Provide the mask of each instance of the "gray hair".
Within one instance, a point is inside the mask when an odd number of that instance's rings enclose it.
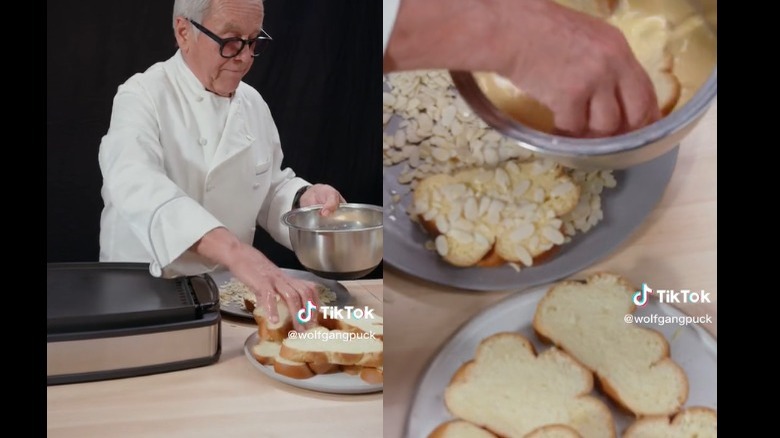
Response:
[[[180,16],[189,19],[202,23],[205,16],[211,6],[212,0],[175,0],[173,10],[173,25],[175,29],[176,18]],[[256,2],[262,4],[264,0],[256,0]],[[193,30],[197,32],[197,28]]]
[[[173,25],[175,29],[176,18],[181,16],[201,23],[207,11],[210,8],[212,0],[175,0],[173,10]]]

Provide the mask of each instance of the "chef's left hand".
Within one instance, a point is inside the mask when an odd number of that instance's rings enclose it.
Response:
[[[324,217],[332,213],[338,207],[340,203],[345,203],[346,201],[336,189],[329,185],[325,184],[314,184],[304,192],[300,199],[300,206],[304,207],[312,205],[323,205],[321,213]]]

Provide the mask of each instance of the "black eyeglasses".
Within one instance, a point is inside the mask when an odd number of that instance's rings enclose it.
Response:
[[[244,39],[237,37],[232,37],[223,39],[192,19],[188,19],[194,26],[206,35],[219,44],[220,50],[220,55],[224,58],[232,58],[236,56],[242,51],[245,46],[249,46],[249,50],[252,51],[252,57],[257,57],[273,39],[264,30],[260,30],[260,35],[253,39]]]

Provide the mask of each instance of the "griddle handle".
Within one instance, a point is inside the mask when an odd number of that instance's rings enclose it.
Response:
[[[218,287],[211,276],[206,274],[189,277],[189,286],[198,303],[198,309],[201,315],[207,312],[219,310],[219,291]]]

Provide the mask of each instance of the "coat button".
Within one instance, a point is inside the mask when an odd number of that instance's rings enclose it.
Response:
[[[203,101],[203,97],[201,96],[197,96],[196,99],[197,102],[199,102]]]
[[[210,191],[214,189],[214,184],[212,183],[208,183],[206,187],[206,191]]]
[[[199,140],[200,145],[202,145],[202,146],[207,144],[207,140],[205,138],[201,137]]]
[[[253,186],[254,189],[257,189],[260,185],[260,183],[254,183]]]

